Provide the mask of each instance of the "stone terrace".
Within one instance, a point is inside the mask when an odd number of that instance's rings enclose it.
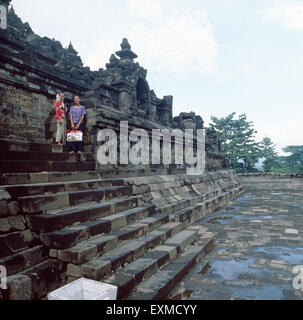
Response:
[[[134,171],[130,170],[127,177],[104,178],[104,175],[112,176],[112,171],[94,171],[94,163],[89,155],[82,155],[87,161],[60,151],[49,152],[59,147],[39,144],[24,145],[20,152],[20,144],[10,144],[10,148],[18,151],[1,152],[2,161],[10,165],[11,173],[2,173],[0,177],[1,184],[0,239],[1,251],[0,264],[7,267],[9,289],[2,292],[3,299],[41,299],[49,292],[79,277],[85,277],[114,284],[119,287],[119,299],[128,298],[139,299],[144,297],[148,299],[165,298],[195,262],[206,254],[213,247],[213,238],[207,238],[198,245],[194,245],[203,235],[203,231],[196,222],[214,210],[225,205],[244,191],[233,173],[225,170],[214,172],[207,172],[201,176],[169,175],[154,171],[152,176],[148,170],[143,176],[134,176]],[[155,273],[159,274],[157,285],[148,281]],[[40,160],[33,166],[27,165],[27,161],[33,162],[36,158]],[[46,172],[36,172],[37,166]],[[35,172],[21,173],[31,168]],[[49,159],[44,159],[45,153]]]
[[[303,291],[293,288],[293,281],[298,274],[292,272],[295,266],[302,265],[303,249],[303,203],[302,199],[303,187],[303,178],[294,178],[295,175],[287,175],[267,174],[257,175],[243,176],[242,181],[246,188],[246,193],[223,208],[198,222],[203,228],[203,232],[214,239],[215,246],[212,252],[195,266],[170,294],[170,298],[179,299],[222,300],[303,300]]]
[[[120,137],[121,122],[128,122],[128,132],[143,128],[151,140],[153,129],[181,130],[192,129],[196,138],[198,130],[204,128],[203,119],[191,111],[173,118],[173,97],[168,95],[160,98],[149,87],[146,70],[134,61],[137,57],[126,38],[122,40],[121,49],[111,56],[104,69],[93,71],[84,66],[72,44],[66,49],[57,41],[35,34],[28,23],[23,23],[11,6],[8,12],[8,29],[0,33],[0,234],[0,265],[7,266],[8,278],[8,290],[1,290],[0,298],[34,300],[45,298],[48,293],[80,277],[85,277],[114,284],[119,287],[118,299],[165,299],[172,289],[197,261],[213,248],[213,239],[204,233],[197,221],[242,194],[245,190],[235,175],[227,169],[227,163],[222,154],[217,134],[213,129],[208,129],[205,136],[206,162],[206,172],[199,176],[186,176],[186,165],[126,165],[122,164],[101,166],[96,160],[95,156],[101,143],[97,139],[98,132],[105,128],[114,130]],[[57,93],[64,91],[66,106],[71,107],[74,95],[80,95],[87,111],[84,138],[84,154],[69,155],[69,146],[59,147],[54,145],[54,137],[57,125],[54,116],[54,103]],[[171,147],[172,152],[179,140],[173,139]],[[0,1],[6,7],[11,1]],[[161,143],[160,155],[166,144]],[[199,143],[194,139],[194,148]]]

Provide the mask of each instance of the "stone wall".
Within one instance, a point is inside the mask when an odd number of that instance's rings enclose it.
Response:
[[[267,173],[263,172],[265,173],[245,173],[237,174],[238,177],[245,178],[260,178],[264,177],[274,179],[282,179],[297,178],[301,178],[303,177],[299,174],[295,173],[279,173],[275,172]]]
[[[119,134],[119,121],[128,121],[131,128],[141,128],[150,132],[154,128],[184,129],[203,129],[204,125],[203,119],[193,113],[182,113],[177,117],[173,118],[173,96],[158,98],[147,82],[147,71],[136,62],[137,55],[133,52],[127,39],[123,39],[120,50],[111,56],[106,68],[93,71],[83,65],[81,59],[71,43],[68,48],[63,48],[60,42],[35,34],[28,23],[23,23],[11,6],[8,15],[8,29],[0,33],[0,52],[1,56],[0,65],[0,140],[46,143],[54,143],[56,124],[54,117],[54,105],[56,94],[60,92],[65,92],[67,106],[72,105],[73,95],[80,95],[88,111],[84,143],[86,152],[95,152],[98,145],[96,141],[96,134],[100,129],[112,128]],[[226,162],[220,151],[218,138],[215,131],[208,131],[206,137],[206,147],[208,163],[208,170],[215,170],[219,168],[226,168]]]

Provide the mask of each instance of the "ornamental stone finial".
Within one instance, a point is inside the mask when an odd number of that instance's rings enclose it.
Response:
[[[124,38],[121,45],[121,49],[123,49],[117,52],[116,51],[116,55],[122,59],[120,60],[124,60],[127,59],[132,60],[138,57],[131,49],[131,47],[127,39],[125,38]]]

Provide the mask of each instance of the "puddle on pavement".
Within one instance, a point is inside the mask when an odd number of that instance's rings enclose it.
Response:
[[[265,215],[261,216],[257,215],[252,215],[252,216],[241,214],[229,214],[229,215],[220,213],[214,216],[205,218],[199,221],[199,224],[214,225],[226,225],[231,223],[232,221],[237,220],[248,220],[246,221],[255,220],[271,220],[280,218],[279,214],[274,216],[270,215]]]
[[[217,260],[209,263],[206,274],[211,274],[216,275],[223,279],[224,280],[232,280],[237,279],[238,275],[242,273],[246,273],[253,270],[249,267],[251,265],[254,260],[255,259],[249,258],[246,260],[237,261],[233,259],[229,260]]]
[[[282,195],[284,194],[280,195],[280,198],[285,199],[291,199],[294,197],[291,195]]]
[[[303,203],[292,203],[294,204],[289,204],[294,207],[298,207],[303,208]]]
[[[277,246],[271,246],[267,247],[262,247],[254,248],[253,251],[259,253],[263,253],[270,256],[274,258],[273,260],[282,260],[287,262],[288,264],[293,265],[298,265],[303,264],[303,247],[299,247],[293,248],[295,247]]]
[[[271,285],[269,284],[264,286],[258,287],[238,288],[233,290],[234,294],[234,298],[237,299],[243,298],[261,300],[280,300],[284,297],[283,290],[280,285]]]
[[[254,199],[255,197],[255,196],[245,193],[247,194],[245,194],[238,198],[233,201],[235,202],[244,202],[248,200]]]
[[[230,220],[234,218],[227,216],[224,217],[216,217],[212,218],[207,221],[208,224],[227,224],[228,222],[224,220]]]

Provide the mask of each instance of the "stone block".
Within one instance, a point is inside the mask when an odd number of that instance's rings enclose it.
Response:
[[[32,283],[31,278],[25,275],[16,275],[8,277],[7,281],[8,287],[8,299],[11,300],[31,300],[32,296]]]
[[[7,235],[4,237],[4,241],[13,254],[24,250],[28,248],[28,246],[25,242],[23,238],[21,233],[14,233]]]
[[[32,231],[28,229],[21,232],[23,238],[26,243],[30,243],[35,239],[35,235],[31,232]]]
[[[136,284],[138,284],[145,278],[147,278],[158,270],[158,265],[157,261],[153,259],[140,258],[128,265],[124,268],[122,270],[118,271],[118,273],[127,274],[134,276]]]
[[[163,251],[157,250],[159,251],[152,251],[148,253],[143,257],[147,259],[152,259],[156,261],[158,265],[158,268],[160,268],[168,262],[170,261],[170,257],[168,252],[167,251]]]
[[[3,188],[0,188],[0,201],[3,200],[10,200],[11,198],[10,194]]]
[[[31,183],[30,176],[29,174],[10,174],[7,179],[7,184],[12,185],[22,184]]]
[[[109,274],[111,270],[111,264],[109,261],[105,261],[97,259],[98,260],[93,260],[89,262],[84,264],[81,266],[82,276],[85,277],[96,280],[100,280],[105,276]]]
[[[117,273],[103,281],[106,283],[117,286],[118,288],[118,294],[117,299],[119,300],[126,296],[130,293],[135,286],[135,280],[134,276],[127,274],[121,274]]]
[[[99,202],[104,199],[105,191],[100,189],[99,190],[83,191],[69,193],[69,202],[71,206],[72,206],[87,202]]]
[[[10,249],[5,241],[5,236],[0,236],[0,249],[1,247],[0,254],[0,259],[1,259],[8,256],[12,254],[11,250]]]
[[[61,145],[53,144],[52,147],[52,152],[55,153],[63,153],[63,146]]]
[[[8,205],[9,215],[14,216],[18,215],[21,211],[19,204],[17,201],[15,201],[8,203]]]
[[[111,231],[115,232],[126,226],[127,224],[126,216],[123,214],[118,214],[110,216],[105,219],[106,221],[110,221],[111,225]]]
[[[19,215],[17,216],[12,216],[8,218],[10,224],[13,230],[20,231],[22,231],[26,229],[25,222],[25,220],[23,216]]]
[[[69,206],[69,196],[66,192],[62,194],[50,195],[46,195],[20,198],[20,202],[23,214],[24,213],[37,213],[46,211],[51,210],[53,210]]]
[[[115,248],[118,244],[118,237],[115,235],[104,235],[106,236],[99,237],[91,240],[90,243],[94,244],[97,246],[98,254],[101,255]]]
[[[77,246],[73,248],[61,251],[62,250],[58,251],[58,257],[61,261],[70,262],[74,264],[81,264],[92,259],[92,258],[96,257],[98,252],[97,249],[97,245],[93,244],[85,243]]]
[[[67,266],[67,268],[66,275],[69,276],[80,278],[82,275],[82,271],[80,267],[80,266],[69,263]]]
[[[174,246],[178,248],[178,250],[183,251],[187,245],[191,244],[196,238],[198,231],[194,230],[184,230],[177,234],[173,237],[169,239],[165,242],[165,245],[170,245]]]
[[[85,224],[87,227],[90,235],[93,236],[109,233],[111,230],[111,221],[106,220],[104,219],[100,219],[100,220],[89,222],[85,223]]]
[[[7,217],[9,215],[9,211],[7,201],[5,200],[0,200],[0,217]]]
[[[151,251],[158,251],[167,252],[169,255],[170,261],[171,261],[176,258],[177,254],[177,248],[173,246],[159,245],[161,246],[158,246]]]
[[[52,258],[58,258],[58,250],[54,249],[50,249],[49,252],[49,256]]]
[[[6,233],[10,231],[11,231],[12,228],[10,222],[8,218],[1,218],[0,221],[0,233]]]

